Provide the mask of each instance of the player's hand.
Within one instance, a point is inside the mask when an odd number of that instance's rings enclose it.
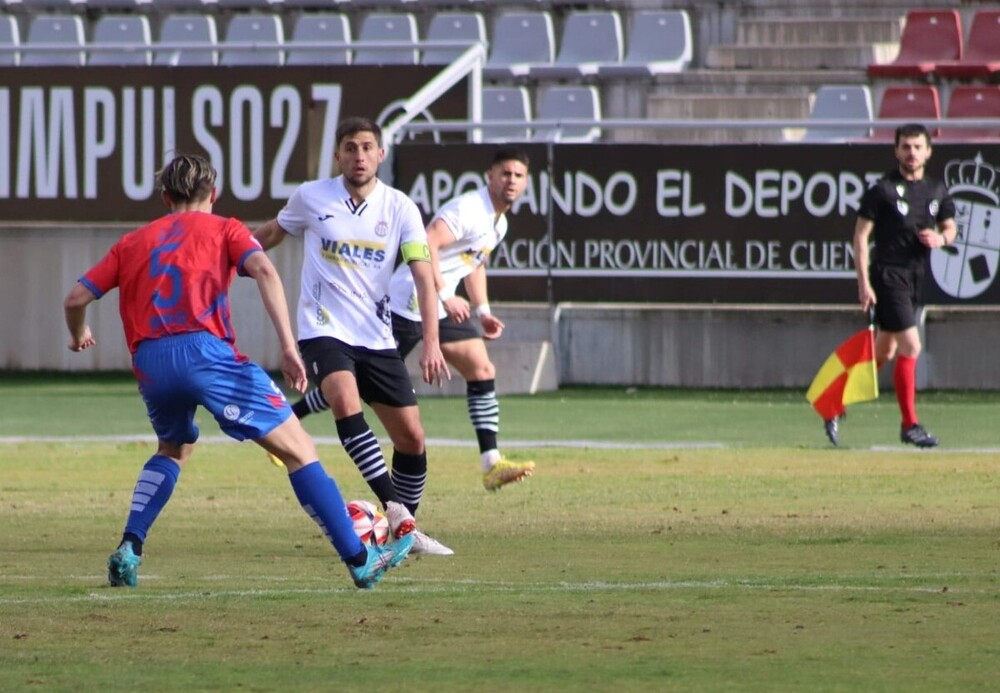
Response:
[[[297,350],[288,350],[282,353],[282,364],[281,369],[287,385],[300,393],[304,393],[307,386],[307,376],[304,364]]]
[[[443,302],[444,309],[448,317],[453,322],[458,324],[470,318],[471,313],[470,307],[468,301],[460,296],[454,296]]]
[[[860,286],[858,296],[862,311],[865,312],[876,304],[876,297],[874,291],[869,283],[864,284],[866,285]]]
[[[421,355],[420,364],[423,381],[428,384],[436,384],[440,387],[443,387],[445,380],[451,380],[451,374],[440,348],[438,344],[427,344],[425,340]]]
[[[68,347],[71,351],[78,352],[82,351],[96,344],[96,341],[93,337],[89,325],[84,325],[80,335],[71,335]]]
[[[943,234],[931,229],[924,229],[918,232],[918,237],[921,243],[927,247],[934,249],[944,247],[946,244],[945,236]]]
[[[505,327],[504,323],[494,315],[488,313],[480,316],[480,320],[483,330],[483,338],[489,340],[493,340],[500,337]]]

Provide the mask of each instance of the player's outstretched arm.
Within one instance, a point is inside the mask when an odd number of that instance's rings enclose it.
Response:
[[[86,307],[97,298],[88,288],[78,281],[64,299],[64,307],[65,321],[70,334],[70,339],[68,347],[71,351],[78,352],[93,346],[96,342],[92,335],[90,327],[86,322]]]
[[[257,283],[265,309],[276,331],[282,351],[282,371],[288,385],[300,392],[304,392],[307,384],[306,370],[299,354],[292,330],[284,289],[279,274],[265,253],[261,252],[253,252],[244,263],[244,269]]]
[[[488,298],[486,268],[485,264],[481,264],[464,279],[465,288],[483,329],[483,337],[489,340],[496,339],[500,337],[505,326],[491,311]]]
[[[430,260],[434,278],[434,287],[448,317],[452,322],[460,323],[468,319],[471,314],[469,304],[465,299],[454,294],[454,288],[446,281],[440,268],[440,250],[450,245],[456,241],[456,237],[451,229],[443,219],[437,217],[427,228],[428,247],[430,255]]]
[[[853,241],[854,258],[858,284],[858,296],[862,311],[866,311],[876,303],[876,297],[869,278],[869,240],[874,227],[874,221],[858,216],[855,226]]]
[[[255,238],[266,251],[281,243],[286,235],[285,231],[278,223],[276,219],[272,219],[256,229],[253,233]]]
[[[412,274],[417,293],[422,322],[423,344],[420,362],[424,383],[443,385],[445,379],[450,380],[451,374],[440,348],[437,303],[435,299],[433,270],[430,262],[418,259],[410,260],[408,265]]]

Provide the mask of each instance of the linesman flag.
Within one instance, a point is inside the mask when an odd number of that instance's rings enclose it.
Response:
[[[834,420],[845,413],[845,405],[878,399],[878,393],[874,341],[874,326],[870,325],[844,341],[826,360],[815,377],[806,394],[807,399],[824,421]]]

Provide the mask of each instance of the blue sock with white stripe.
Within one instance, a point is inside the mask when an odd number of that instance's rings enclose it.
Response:
[[[365,554],[365,549],[354,530],[353,525],[336,482],[327,473],[319,461],[307,465],[288,475],[290,482],[298,500],[307,514],[318,524],[327,538],[332,544],[342,559],[353,564],[351,560]]]
[[[180,473],[180,466],[170,458],[160,455],[155,455],[148,460],[140,474],[133,492],[131,505],[124,533],[133,535],[144,543],[148,532],[169,500],[176,484]]]

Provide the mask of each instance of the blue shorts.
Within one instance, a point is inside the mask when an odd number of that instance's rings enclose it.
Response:
[[[177,444],[195,443],[200,432],[194,420],[196,406],[201,405],[213,415],[225,433],[236,440],[256,440],[265,436],[291,416],[292,412],[283,393],[262,368],[252,362],[238,360],[238,354],[230,344],[206,332],[196,332],[141,342],[133,358],[133,367],[152,427],[160,440]]]

